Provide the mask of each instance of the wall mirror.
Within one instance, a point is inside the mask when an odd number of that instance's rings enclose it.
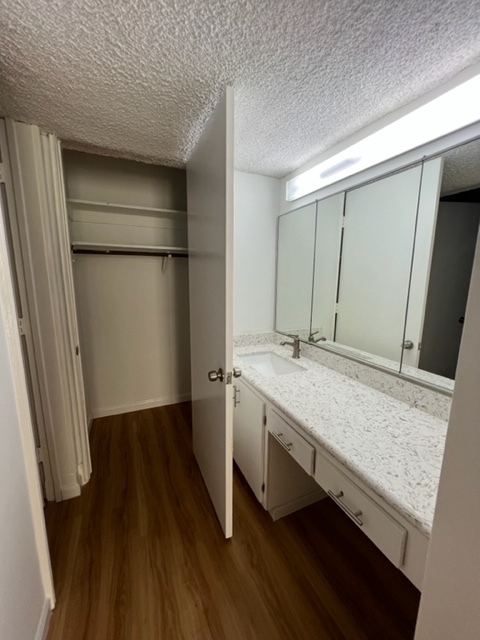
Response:
[[[309,335],[312,298],[312,288],[315,242],[316,204],[313,203],[279,217],[277,231],[277,256],[275,324],[276,330],[283,333],[298,334],[302,339],[307,340]]]
[[[334,342],[357,350],[377,357],[377,363],[398,370],[401,358],[405,318],[417,213],[423,168],[419,165],[352,190],[346,193],[343,238],[338,283],[335,335]]]
[[[316,203],[317,207],[315,241],[315,253],[311,328],[309,338],[311,342],[333,341],[335,336],[335,322],[340,262],[339,258],[341,249],[345,195],[343,192]]]
[[[411,360],[403,358],[402,373],[424,381],[452,388],[457,364],[480,219],[480,139],[455,148],[443,154],[443,169],[435,217],[431,224],[430,236],[416,245],[413,264],[414,268],[418,251],[426,251],[426,259],[424,267],[427,277],[421,318],[418,334],[418,344]],[[407,330],[410,322],[410,303],[407,318]]]
[[[302,339],[337,352],[446,389],[452,389],[480,218],[480,140],[476,140],[419,164],[317,202],[280,217],[278,229],[276,329],[283,333],[299,333]]]

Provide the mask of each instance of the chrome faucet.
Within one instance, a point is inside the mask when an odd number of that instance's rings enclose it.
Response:
[[[294,340],[291,342],[283,341],[279,344],[282,346],[292,346],[293,348],[293,352],[292,356],[295,360],[300,358],[300,339],[298,335],[292,334],[286,334]]]

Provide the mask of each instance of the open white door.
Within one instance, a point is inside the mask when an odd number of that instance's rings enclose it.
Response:
[[[233,89],[229,88],[212,115],[187,165],[188,226],[192,389],[193,421],[193,450],[226,538],[232,536],[233,408],[231,379],[233,360],[232,334],[233,330],[232,312],[233,230]]]

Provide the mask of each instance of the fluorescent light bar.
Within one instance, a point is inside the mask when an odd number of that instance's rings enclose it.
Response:
[[[286,185],[286,200],[292,201],[331,184],[446,135],[480,120],[480,74],[454,88],[388,125],[321,163],[289,180]]]

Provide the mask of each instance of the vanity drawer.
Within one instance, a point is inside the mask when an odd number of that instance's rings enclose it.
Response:
[[[375,502],[370,498],[354,483],[344,475],[329,461],[323,456],[317,452],[315,475],[315,480],[340,507],[375,544],[389,559],[395,566],[399,567],[403,565],[407,533],[406,529],[402,526],[388,514]]]
[[[270,433],[279,443],[309,475],[313,475],[316,449],[308,442],[292,427],[274,411],[270,410],[268,419],[267,426]]]

